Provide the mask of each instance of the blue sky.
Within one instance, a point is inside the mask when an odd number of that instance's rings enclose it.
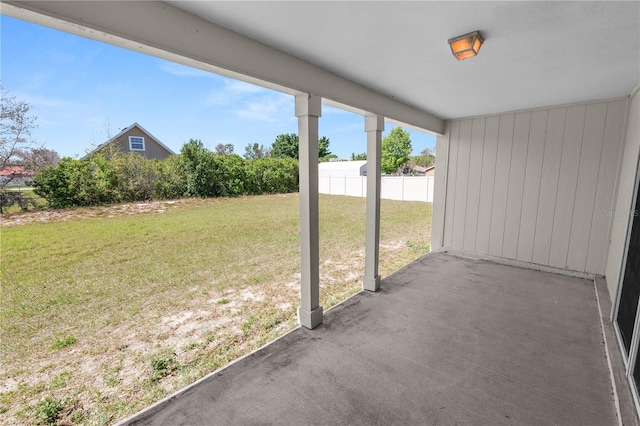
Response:
[[[297,133],[297,120],[294,114],[294,97],[235,80],[8,17],[1,15],[1,83],[7,94],[28,102],[37,118],[38,127],[33,133],[34,139],[63,156],[80,157],[90,148],[103,142],[136,121],[175,152],[190,138],[202,140],[211,150],[219,143],[234,143],[236,153],[242,155],[247,144],[256,142],[270,147],[278,134]],[[363,117],[325,105],[320,123],[320,135],[330,137],[330,151],[343,158],[366,151],[366,137]],[[425,148],[435,146],[435,136],[410,130],[414,156]],[[386,124],[385,135],[394,127]]]

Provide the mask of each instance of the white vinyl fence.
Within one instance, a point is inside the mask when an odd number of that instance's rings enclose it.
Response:
[[[381,198],[395,200],[433,202],[434,176],[381,176]],[[366,176],[319,176],[319,192],[323,194],[355,196],[360,197],[366,197]]]

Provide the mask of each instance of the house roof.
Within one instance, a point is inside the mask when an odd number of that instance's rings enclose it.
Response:
[[[139,124],[136,122],[125,128],[119,133],[105,142],[99,145],[93,150],[90,153],[90,154],[98,151],[111,143],[115,141],[135,127],[136,127],[144,133],[149,137],[155,142],[161,146],[173,155],[177,154],[174,152]]]
[[[27,170],[24,167],[20,166],[8,166],[1,170],[0,171],[0,176],[32,176],[35,174],[33,171]]]

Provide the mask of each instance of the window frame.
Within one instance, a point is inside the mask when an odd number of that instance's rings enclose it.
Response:
[[[129,149],[132,151],[137,151],[142,152],[146,151],[146,149],[145,138],[142,136],[129,136]],[[139,142],[132,142],[132,138],[133,139],[140,139],[142,142],[142,149],[138,149],[134,148],[133,147],[132,143],[136,143],[137,144]]]

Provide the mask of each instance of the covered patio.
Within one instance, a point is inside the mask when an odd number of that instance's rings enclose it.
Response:
[[[2,13],[294,95],[300,142],[300,305],[298,311],[301,328],[126,421],[131,424],[598,424],[635,424],[640,403],[640,310],[640,189],[640,2],[108,2],[4,1]],[[318,186],[318,131],[323,103],[362,115],[367,144],[367,193],[364,291],[325,315],[319,303]],[[431,254],[386,278],[379,275],[381,143],[385,122],[437,134]],[[476,30],[485,42],[478,56],[458,63],[446,41]]]
[[[626,386],[614,393],[605,340],[612,343],[611,327],[603,337],[598,302],[607,304],[608,296],[605,286],[594,287],[594,281],[441,254],[429,254],[383,280],[379,293],[362,292],[326,313],[323,324],[311,331],[302,327],[123,422],[129,425],[264,424],[510,424],[618,425],[617,401],[619,397],[623,424],[635,424],[631,395]],[[621,358],[612,357],[612,362],[621,369]]]

